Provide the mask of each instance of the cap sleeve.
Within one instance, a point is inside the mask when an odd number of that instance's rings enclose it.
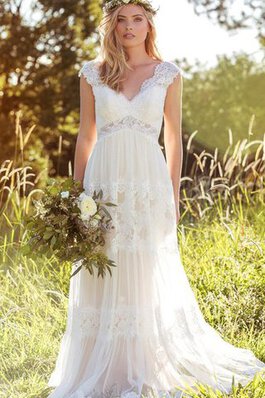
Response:
[[[93,86],[98,85],[99,83],[99,77],[97,69],[95,65],[95,61],[94,60],[90,60],[90,61],[85,62],[83,66],[81,68],[78,73],[78,75],[80,78],[82,74],[83,75],[88,83]]]
[[[165,62],[159,74],[158,80],[159,84],[163,85],[163,86],[167,87],[172,83],[175,78],[179,76],[183,76],[183,72],[181,68],[174,63],[170,61],[166,61],[168,62]]]

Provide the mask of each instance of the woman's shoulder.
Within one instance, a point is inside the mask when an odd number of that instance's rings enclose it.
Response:
[[[181,68],[174,61],[168,60],[164,60],[160,68],[157,72],[157,77],[156,79],[157,83],[163,85],[167,87],[170,83],[172,83],[175,78],[179,76],[179,77],[183,74]]]
[[[80,78],[82,74],[90,85],[95,85],[99,83],[98,72],[97,67],[99,62],[97,58],[93,58],[95,59],[88,60],[84,62],[80,69],[78,73],[78,75]]]
[[[81,66],[79,71],[79,75],[81,74],[83,70],[93,69],[99,62],[97,58],[95,58],[93,59],[87,60],[83,62]]]
[[[179,65],[177,65],[174,61],[168,60],[166,60],[163,62],[165,67],[167,71],[169,71],[173,73],[178,73],[182,74],[182,70]]]

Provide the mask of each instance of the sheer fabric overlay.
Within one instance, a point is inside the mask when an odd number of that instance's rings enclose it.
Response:
[[[117,267],[103,279],[91,276],[84,268],[70,280],[67,326],[61,341],[55,368],[49,380],[48,386],[56,387],[48,398],[80,398],[109,397],[136,398],[143,396],[172,396],[179,398],[187,386],[196,391],[196,383],[201,382],[228,394],[231,390],[233,376],[236,383],[247,384],[265,365],[250,350],[233,346],[205,321],[182,265],[177,242],[174,197],[172,185],[165,159],[158,142],[163,116],[163,112],[168,86],[182,75],[181,69],[171,61],[165,61],[156,65],[153,76],[143,82],[138,94],[131,101],[121,93],[117,93],[100,81],[98,67],[99,63],[96,59],[85,63],[79,72],[91,86],[94,94],[98,140],[87,163],[83,182],[86,193],[92,195],[94,190],[102,189],[106,200],[116,203],[118,207],[109,207],[115,227],[107,237],[104,249],[107,255],[116,262]],[[77,262],[72,268],[79,267]]]

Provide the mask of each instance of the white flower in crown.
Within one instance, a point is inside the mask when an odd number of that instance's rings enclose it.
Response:
[[[80,208],[81,212],[81,218],[83,221],[87,220],[97,212],[97,205],[93,198],[92,197],[87,195],[83,192],[79,195],[79,200],[78,207]]]
[[[61,195],[61,198],[69,198],[69,191],[62,191],[60,195]]]
[[[148,0],[109,0],[111,1],[106,0],[104,6],[103,4],[103,9],[108,12],[109,11],[113,8],[120,6],[123,4],[129,4],[129,3],[142,5],[154,15],[156,14],[157,10],[154,9],[150,1]]]

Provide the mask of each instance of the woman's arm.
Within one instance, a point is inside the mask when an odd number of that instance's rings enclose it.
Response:
[[[76,143],[74,165],[74,180],[77,180],[83,182],[84,174],[87,161],[91,154],[96,141],[96,136],[95,105],[94,97],[91,85],[87,81],[82,74],[80,77],[80,125]]]
[[[179,211],[180,184],[183,154],[182,139],[182,100],[183,82],[182,75],[178,74],[172,83],[168,87],[164,110],[164,137],[166,156],[169,172],[172,182],[176,207],[176,220],[178,224],[180,216]]]

